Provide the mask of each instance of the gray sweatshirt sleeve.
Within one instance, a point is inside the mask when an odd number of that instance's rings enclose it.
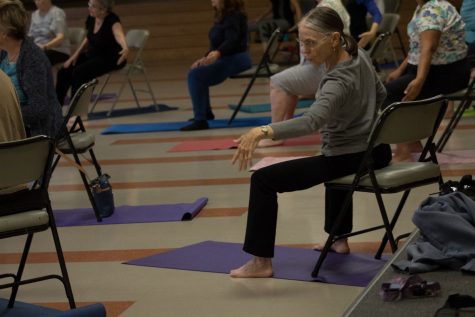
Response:
[[[316,100],[307,112],[301,116],[288,120],[271,124],[274,134],[274,139],[282,139],[296,137],[310,134],[317,131],[326,124],[329,118],[342,106],[346,103],[347,93],[347,88],[341,81],[336,78],[327,77],[325,81],[321,83],[319,91]]]

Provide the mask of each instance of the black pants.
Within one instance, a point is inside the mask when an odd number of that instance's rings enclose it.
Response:
[[[61,105],[64,105],[64,100],[70,87],[71,87],[71,95],[72,97],[82,84],[86,83],[95,78],[103,75],[113,70],[121,69],[125,66],[125,62],[120,65],[116,65],[116,59],[108,59],[102,56],[88,57],[83,52],[78,58],[75,65],[67,68],[63,68],[58,72],[56,88],[57,97]]]
[[[257,170],[251,177],[250,197],[245,240],[243,250],[253,255],[263,257],[273,257],[276,231],[278,207],[277,198],[277,193],[289,192],[306,189],[325,182],[357,172],[364,154],[364,152],[355,153],[336,156],[316,156],[279,163]],[[327,189],[325,195],[325,232],[330,231],[342,207],[348,191]],[[387,166],[391,159],[391,148],[385,144],[374,148],[373,155],[377,168]],[[350,212],[336,233],[340,234],[351,232],[352,228],[352,205],[350,205]]]
[[[467,58],[450,64],[442,65],[431,65],[428,75],[419,95],[415,98],[418,100],[429,98],[441,94],[450,94],[467,87],[470,76],[470,72]],[[395,102],[400,102],[405,95],[404,91],[409,83],[416,78],[417,72],[417,66],[409,64],[408,65],[404,73],[398,78],[390,82],[385,85],[387,92],[387,97],[382,107],[386,107]]]
[[[64,63],[69,57],[69,55],[65,53],[53,50],[46,50],[45,53],[51,64],[53,66],[60,63]]]

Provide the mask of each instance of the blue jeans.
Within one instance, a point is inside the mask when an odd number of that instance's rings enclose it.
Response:
[[[189,94],[193,105],[194,119],[197,121],[202,120],[206,120],[208,114],[212,113],[211,109],[209,91],[209,87],[216,85],[221,83],[229,77],[237,74],[251,67],[252,63],[248,52],[243,52],[232,55],[220,57],[213,65],[201,66],[191,70],[188,74],[188,82]]]

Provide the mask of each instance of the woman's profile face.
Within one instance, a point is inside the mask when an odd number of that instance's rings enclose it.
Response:
[[[211,0],[211,4],[213,8],[220,9],[221,9],[223,4],[223,0]]]
[[[305,59],[313,64],[318,65],[323,64],[331,55],[333,51],[331,44],[331,36],[315,31],[303,25],[299,26],[299,34],[300,52],[304,55]]]

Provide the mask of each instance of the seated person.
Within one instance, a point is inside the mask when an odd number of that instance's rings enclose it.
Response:
[[[24,139],[26,135],[20,108],[15,89],[9,77],[4,72],[0,70],[0,96],[2,96],[0,99],[0,142],[13,141],[13,140]]]
[[[202,130],[209,128],[207,120],[215,119],[211,108],[209,92],[210,87],[221,83],[229,77],[250,68],[252,64],[250,56],[247,50],[247,19],[244,10],[244,5],[243,0],[212,0],[211,2],[215,12],[215,22],[209,33],[210,49],[203,57],[194,62],[188,74],[188,86],[194,113],[194,117],[192,123],[180,129],[182,131]]]
[[[373,123],[385,96],[385,90],[366,52],[359,48],[353,38],[343,33],[344,25],[336,11],[326,7],[317,7],[299,22],[299,35],[302,46],[302,52],[306,59],[315,65],[324,65],[325,73],[321,80],[315,102],[303,116],[265,126],[253,128],[236,140],[238,147],[233,158],[233,163],[238,163],[241,170],[250,166],[253,153],[259,141],[264,138],[283,139],[314,133],[319,130],[322,136],[322,154],[275,164],[260,169],[253,173],[251,180],[247,224],[244,246],[244,251],[253,255],[252,259],[241,267],[231,271],[231,277],[269,277],[273,276],[272,259],[274,252],[278,209],[277,194],[306,189],[334,179],[355,173],[362,162]],[[329,232],[340,212],[348,191],[327,189],[325,199],[325,231]],[[391,151],[388,144],[380,144],[374,148],[373,154],[376,167],[380,168],[388,165],[391,159]],[[352,232],[352,216],[349,212],[342,224],[337,230],[336,235]],[[346,253],[350,252],[347,239],[336,240],[332,247],[335,252]]]
[[[475,68],[475,0],[464,0],[461,7],[460,14],[465,24],[465,40],[468,46],[468,54],[471,68]],[[475,78],[475,73],[474,76]]]
[[[38,9],[32,13],[28,35],[33,38],[34,42],[44,51],[50,62],[53,66],[59,63],[65,62],[70,56],[70,46],[66,23],[66,16],[63,10],[52,4],[51,0],[34,0]]]
[[[62,122],[61,108],[57,100],[54,88],[51,66],[45,54],[27,35],[28,14],[20,0],[0,0],[0,30],[5,30],[0,41],[0,69],[9,76],[15,88],[19,100],[24,124],[27,132],[27,136],[46,135],[54,138]]]
[[[270,80],[270,92],[271,112],[272,122],[278,122],[290,119],[294,116],[295,111],[299,97],[305,97],[314,98],[317,92],[318,87],[324,71],[322,66],[316,66],[308,61],[301,57],[301,62],[297,65],[286,69],[272,76]],[[344,33],[349,35],[350,20],[349,15],[340,0],[315,0],[316,6],[320,6],[332,8],[338,13],[344,24]],[[282,144],[283,140],[262,139],[258,147],[268,147]]]
[[[95,78],[105,74],[111,71],[123,68],[126,64],[129,50],[125,40],[124,32],[119,17],[112,10],[114,0],[90,0],[88,5],[89,7],[89,15],[85,22],[87,33],[86,37],[82,42],[70,58],[64,63],[63,68],[59,70],[57,77],[56,93],[60,104],[64,104],[66,95],[70,87],[72,97],[82,84],[86,83]]]
[[[467,59],[467,48],[464,35],[464,23],[454,6],[444,0],[417,0],[418,5],[410,22],[407,27],[409,38],[409,50],[408,55],[401,65],[387,76],[386,82],[387,96],[384,106],[388,106],[392,103],[402,101],[409,101],[428,98],[441,94],[449,94],[465,88],[468,83],[470,74]],[[412,151],[420,152],[422,149],[419,143],[397,145],[394,160],[399,161],[410,160]]]
[[[350,30],[351,34],[356,41],[357,39],[359,47],[366,48],[370,42],[376,38],[379,25],[382,20],[382,15],[375,1],[376,0],[346,0],[345,6],[350,16],[351,21]],[[367,17],[368,12],[372,18],[372,23],[370,29],[368,30],[366,17]]]
[[[25,128],[24,127],[20,108],[15,89],[9,77],[4,72],[0,70],[0,142],[4,142],[17,140],[26,138]],[[25,186],[20,186],[5,188],[0,188],[0,195],[11,193],[25,188]]]

